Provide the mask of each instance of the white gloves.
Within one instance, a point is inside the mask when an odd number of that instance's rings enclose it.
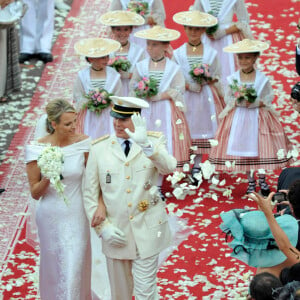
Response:
[[[104,241],[105,241],[110,245],[114,247],[121,247],[125,246],[127,242],[125,236],[125,234],[119,229],[112,224],[110,223],[109,223],[103,227],[101,235]]]
[[[150,141],[148,140],[146,128],[146,121],[144,117],[140,117],[142,116],[139,114],[133,114],[131,117],[135,130],[136,131],[132,132],[127,128],[126,127],[125,131],[132,140],[136,143],[142,147],[146,147],[150,145]]]

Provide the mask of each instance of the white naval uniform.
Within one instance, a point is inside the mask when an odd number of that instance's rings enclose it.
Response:
[[[23,53],[35,54],[36,53],[51,53],[53,32],[54,32],[54,0],[22,0],[28,5],[28,9],[21,21],[20,44],[20,52]]]
[[[149,190],[144,186],[157,182],[158,175],[171,173],[176,168],[176,159],[167,152],[164,142],[153,134],[148,137],[153,146],[153,154],[147,157],[140,146],[133,142],[127,158],[116,136],[101,138],[92,145],[86,169],[84,195],[84,204],[89,220],[91,220],[98,205],[99,196],[101,193],[105,204],[108,221],[124,232],[127,242],[124,247],[114,247],[102,240],[104,254],[106,255],[113,300],[132,300],[133,285],[136,300],[154,300],[158,299],[156,284],[157,261],[159,253],[170,245],[172,239],[165,208],[165,203],[160,200],[154,205],[150,204],[144,212],[139,210],[139,203],[146,200],[150,203],[151,197]]]

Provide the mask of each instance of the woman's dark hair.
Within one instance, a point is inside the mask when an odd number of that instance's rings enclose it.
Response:
[[[290,185],[287,197],[292,206],[294,215],[297,218],[295,219],[300,219],[300,181],[299,179],[295,181]]]
[[[256,300],[273,300],[272,294],[273,290],[277,288],[282,286],[282,284],[278,278],[272,274],[267,272],[263,272],[258,274],[254,276],[250,283],[250,296]]]

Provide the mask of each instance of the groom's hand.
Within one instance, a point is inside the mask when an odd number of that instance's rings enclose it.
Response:
[[[142,116],[139,114],[133,114],[131,117],[132,122],[134,126],[134,132],[132,132],[127,128],[126,127],[125,131],[132,140],[136,143],[142,147],[148,146],[150,143],[148,139],[146,125],[146,121],[144,117],[140,117]]]
[[[110,223],[109,223],[103,227],[101,235],[104,241],[105,241],[110,245],[114,247],[122,247],[126,245],[127,243],[125,236],[125,234],[119,229],[112,224]]]

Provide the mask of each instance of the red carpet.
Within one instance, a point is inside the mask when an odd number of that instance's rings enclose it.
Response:
[[[226,244],[223,233],[219,230],[220,212],[255,205],[243,196],[247,186],[244,174],[222,174],[220,179],[226,179],[225,186],[215,186],[207,182],[203,183],[196,195],[189,196],[183,201],[172,198],[168,199],[168,203],[175,203],[177,215],[188,219],[188,223],[193,229],[191,236],[175,250],[158,273],[160,292],[163,299],[244,299],[248,288],[249,276],[253,274],[254,270],[236,260],[229,258],[230,250]],[[24,193],[28,185],[23,183],[23,190],[16,185],[16,179],[25,181],[24,170],[22,166],[23,150],[19,147],[25,144],[31,137],[32,129],[21,122],[20,129],[13,140],[11,147],[11,156],[14,160],[12,164],[3,164],[1,168],[2,174],[0,178],[1,186],[8,186],[8,192],[1,200],[1,219],[4,213],[11,216],[18,212],[13,221],[7,217],[9,230],[1,227],[0,230],[5,230],[7,238],[2,240],[0,249],[3,262],[1,272],[2,279],[0,290],[3,294],[3,299],[36,299],[38,280],[34,271],[37,261],[37,252],[24,242],[25,230],[22,223],[28,192]],[[248,0],[247,4],[250,13],[252,30],[259,39],[271,41],[271,49],[262,56],[259,68],[271,77],[276,96],[275,103],[289,137],[299,148],[299,116],[295,119],[290,116],[293,112],[289,100],[290,86],[297,81],[294,58],[297,30],[295,26],[299,16],[295,13],[298,9],[297,2],[276,0],[271,3],[261,0]],[[66,21],[65,27],[53,50],[57,60],[46,68],[32,103],[31,109],[24,118],[33,118],[41,113],[34,108],[44,106],[45,100],[58,96],[70,98],[73,78],[80,66],[75,64],[78,60],[73,53],[72,46],[82,30],[92,35],[100,31],[101,35],[105,31],[98,25],[95,7],[100,11],[105,11],[108,3],[95,0],[74,0],[72,11]],[[188,9],[191,1],[165,1],[166,10],[169,15],[166,24],[171,28],[177,28],[171,20],[174,12]],[[276,185],[278,172],[267,174],[268,181],[274,191]],[[230,199],[221,194],[227,189],[233,190]],[[173,44],[174,49],[186,39],[183,33],[180,41]],[[97,20],[93,23],[84,22],[90,18]],[[12,236],[16,236],[18,243],[14,244]],[[20,236],[15,234],[20,226]],[[15,205],[7,208],[12,201]]]

